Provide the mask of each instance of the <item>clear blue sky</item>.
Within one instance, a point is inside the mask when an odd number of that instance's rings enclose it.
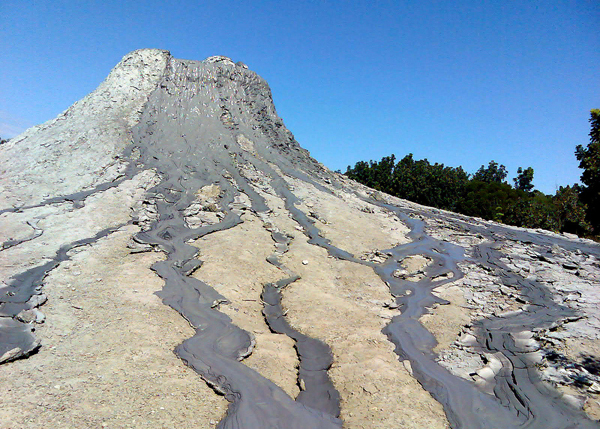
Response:
[[[589,109],[600,108],[600,1],[238,1],[164,0],[128,1],[0,0],[0,136],[10,137],[28,127],[52,118],[97,87],[123,55],[135,49],[150,47],[170,50],[175,57],[200,60],[213,55],[225,55],[243,62],[270,82],[279,114],[299,141],[317,159],[332,169],[343,169],[359,160],[378,159],[394,152],[399,158],[412,151],[415,157],[454,166],[462,165],[469,173],[493,159],[507,167],[512,178],[518,166],[535,168],[535,187],[550,194],[559,186],[577,182],[580,174],[574,154],[575,145],[589,143]]]

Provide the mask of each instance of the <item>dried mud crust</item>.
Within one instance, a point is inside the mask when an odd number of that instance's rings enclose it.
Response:
[[[31,235],[32,223],[41,233],[33,240],[10,247],[4,246],[0,263],[0,272],[3,281],[7,282],[14,275],[40,265],[40,261],[44,262],[53,258],[61,246],[93,236],[107,227],[114,227],[128,223],[132,212],[130,208],[141,200],[146,191],[157,180],[153,172],[146,170],[112,188],[88,196],[76,207],[73,202],[67,202],[28,209],[14,213],[8,212],[0,214],[0,243],[14,240],[21,241]]]
[[[265,191],[263,195],[273,210],[271,220],[278,229],[289,232],[294,236],[288,252],[280,259],[292,271],[302,277],[282,291],[283,303],[288,320],[294,328],[303,333],[326,343],[332,350],[334,362],[328,373],[341,397],[341,416],[345,428],[386,428],[400,426],[410,428],[445,428],[449,427],[441,405],[430,396],[410,374],[410,368],[399,361],[393,346],[381,331],[397,312],[388,307],[392,297],[387,286],[369,267],[328,257],[327,251],[309,243],[301,228],[286,212],[283,201]],[[332,222],[327,238],[344,236],[349,231]],[[332,210],[338,209],[337,217],[343,217],[346,212],[342,210],[345,203],[341,198],[334,198],[329,203]],[[390,238],[386,236],[382,242],[374,242],[376,248],[384,248],[389,245]],[[398,222],[385,216],[390,227],[397,227]],[[312,188],[314,199],[321,195]],[[296,186],[293,191],[300,192],[300,186]],[[365,228],[368,232],[371,227],[365,223]]]
[[[149,270],[150,265],[162,257],[155,253],[130,254],[126,246],[136,227],[130,226],[76,252],[71,261],[63,263],[46,277],[44,289],[50,298],[43,308],[47,319],[36,331],[43,345],[39,352],[27,359],[0,366],[0,393],[3,405],[0,409],[0,428],[69,428],[138,427],[159,428],[176,426],[183,428],[213,428],[226,411],[227,401],[211,389],[173,353],[173,348],[194,332],[175,311],[163,305],[154,293],[162,287],[162,281]]]
[[[600,420],[600,376],[599,371],[600,349],[597,345],[600,334],[600,320],[597,314],[597,309],[600,302],[600,277],[598,259],[579,250],[569,251],[557,245],[539,246],[518,241],[503,242],[500,261],[506,265],[508,271],[526,279],[537,281],[551,292],[553,301],[574,311],[575,316],[561,319],[549,327],[534,328],[530,331],[526,328],[514,338],[532,355],[542,380],[557,389],[563,396],[564,401],[584,411],[591,420]],[[468,259],[459,265],[466,276],[456,282],[445,285],[435,290],[436,295],[449,301],[449,305],[440,306],[421,318],[423,325],[435,335],[438,344],[434,350],[438,355],[438,362],[456,375],[480,384],[487,390],[491,389],[482,378],[494,367],[495,356],[482,354],[475,346],[475,333],[473,326],[478,320],[526,311],[529,305],[536,305],[519,288],[504,284],[498,273],[482,265],[470,263]],[[473,237],[456,227],[450,228],[447,222],[438,219],[428,221],[430,234],[454,241],[465,248],[472,257],[472,245],[484,243],[483,237]]]
[[[394,347],[381,331],[395,312],[384,307],[384,303],[390,300],[389,289],[369,268],[329,258],[325,250],[316,248],[297,239],[299,244],[293,244],[289,256],[284,263],[303,276],[284,292],[283,304],[288,311],[287,316],[295,328],[328,344],[332,349],[335,359],[330,375],[342,398],[342,417],[347,428],[389,428],[401,423],[401,427],[414,428],[424,427],[437,428],[449,427],[442,408],[416,381],[394,352]],[[309,261],[309,265],[302,265],[302,258],[292,257],[294,253],[304,255]]]
[[[148,49],[135,51],[125,56],[95,91],[76,103],[56,118],[45,123],[31,128],[2,146],[0,153],[0,209],[36,204],[49,198],[81,191],[104,182],[110,182],[122,174],[123,164],[121,157],[124,148],[131,144],[131,135],[127,130],[138,121],[143,107],[151,93],[162,78],[169,55],[167,51]]]
[[[408,242],[406,235],[408,228],[393,215],[376,206],[364,202],[352,194],[340,192],[331,194],[318,189],[314,186],[288,176],[284,176],[296,195],[303,202],[297,206],[310,218],[314,220],[322,235],[330,240],[332,244],[354,255],[359,256],[371,251],[390,248]]]
[[[261,220],[248,212],[242,216],[244,222],[235,228],[205,236],[193,244],[200,249],[199,258],[204,261],[202,266],[193,276],[211,285],[220,293],[227,298],[228,302],[220,306],[220,310],[231,318],[235,324],[252,333],[256,341],[251,355],[243,360],[243,363],[275,383],[293,398],[300,392],[297,382],[297,372],[298,360],[292,339],[284,335],[271,333],[262,314],[263,305],[261,298],[263,284],[276,281],[283,277],[280,271],[267,262],[267,257],[273,253],[273,243],[268,232],[264,229]],[[243,250],[230,243],[245,243]]]

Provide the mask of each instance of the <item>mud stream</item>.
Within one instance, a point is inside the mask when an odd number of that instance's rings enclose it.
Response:
[[[166,260],[155,264],[152,269],[166,282],[159,296],[188,320],[197,333],[177,348],[176,353],[211,385],[231,402],[226,417],[218,424],[220,428],[254,428],[277,427],[302,428],[333,428],[342,425],[333,409],[333,415],[305,405],[312,400],[300,397],[295,401],[274,384],[240,362],[254,347],[254,339],[250,334],[232,323],[229,317],[218,311],[219,306],[228,301],[210,286],[189,276],[202,263],[196,258],[198,249],[186,243],[208,234],[233,227],[241,222],[239,215],[232,207],[235,199],[243,192],[251,201],[251,210],[260,214],[269,210],[264,200],[241,175],[240,164],[263,165],[259,158],[284,162],[282,153],[271,146],[277,142],[291,142],[291,138],[281,127],[272,107],[271,95],[265,82],[253,73],[233,64],[183,61],[171,59],[162,83],[151,96],[139,125],[134,131],[134,137],[140,148],[141,162],[159,173],[164,180],[152,190],[159,218],[149,231],[139,234],[135,240],[161,248],[167,255]],[[219,207],[223,217],[219,223],[192,228],[186,223],[183,213],[197,198],[197,191],[214,183],[220,187]],[[255,156],[243,150],[239,143],[241,137],[252,145]],[[315,354],[312,345],[301,366],[311,359],[319,361],[319,351]],[[331,359],[329,350],[325,347],[325,359]]]
[[[257,190],[265,186],[285,203],[286,210],[312,243],[325,249],[333,257],[372,268],[388,286],[401,311],[383,331],[395,346],[400,360],[409,360],[415,377],[443,406],[452,428],[591,428],[599,426],[563,402],[558,394],[540,381],[531,352],[519,346],[516,336],[535,327],[548,327],[562,319],[573,316],[572,311],[553,302],[543,285],[512,273],[501,261],[500,244],[507,240],[526,241],[541,246],[553,245],[538,235],[495,227],[491,228],[445,214],[440,217],[486,239],[472,259],[493,271],[508,285],[517,286],[533,305],[518,313],[479,321],[477,341],[481,350],[498,356],[501,366],[489,381],[490,390],[484,391],[468,381],[455,376],[436,362],[435,339],[418,321],[433,305],[446,303],[431,293],[434,288],[464,276],[457,264],[466,258],[461,247],[428,236],[421,215],[376,201],[367,201],[391,211],[410,228],[411,242],[385,251],[391,256],[381,264],[364,261],[330,243],[297,205],[299,201],[283,176],[298,178],[324,191],[331,192],[320,180],[339,186],[332,175],[318,165],[300,148],[275,112],[269,88],[261,78],[243,66],[219,57],[200,62],[170,59],[164,77],[147,102],[138,125],[132,129],[134,145],[129,152],[131,164],[127,178],[138,169],[155,169],[162,181],[148,192],[157,217],[135,240],[165,253],[166,258],[151,267],[165,282],[159,297],[184,317],[195,330],[195,335],[177,347],[176,354],[231,403],[218,427],[254,429],[273,428],[341,428],[339,396],[327,374],[333,360],[328,346],[293,329],[285,319],[280,293],[299,277],[282,265],[278,257],[284,254],[290,239],[281,231],[270,229],[277,251],[267,260],[285,273],[285,279],[265,285],[262,295],[265,319],[271,330],[294,338],[300,362],[299,379],[301,394],[292,399],[282,389],[241,362],[254,349],[254,336],[237,326],[218,308],[228,301],[211,286],[191,276],[201,265],[198,248],[188,244],[204,236],[240,225],[240,210],[248,209],[265,219],[271,209]],[[66,252],[81,243],[76,243],[60,252],[56,259],[14,280],[12,295],[2,296],[2,312],[13,317],[40,287],[44,274],[66,258]],[[202,205],[202,189],[218,185],[217,208],[220,221],[192,226],[185,215],[193,204]],[[393,276],[401,261],[411,255],[423,255],[431,260],[422,279],[414,283]],[[11,332],[35,346],[34,336],[1,326],[0,332]],[[251,170],[259,171],[268,178],[265,184],[247,177]],[[60,202],[74,198],[58,197],[46,203]],[[106,230],[85,244],[111,232]],[[130,157],[135,149],[140,158]],[[597,247],[587,250],[598,255]],[[566,240],[561,246],[572,247]],[[88,192],[74,199],[84,199]]]

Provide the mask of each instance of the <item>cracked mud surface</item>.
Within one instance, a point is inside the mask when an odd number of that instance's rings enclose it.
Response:
[[[174,425],[184,428],[207,427],[210,421],[218,421],[226,410],[227,402],[216,394],[172,353],[174,347],[193,333],[188,324],[172,310],[162,304],[153,293],[161,288],[161,281],[146,267],[162,257],[158,254],[130,254],[126,246],[129,237],[137,228],[129,226],[74,255],[71,261],[63,263],[46,278],[44,290],[50,299],[42,308],[48,318],[35,332],[43,345],[39,352],[31,357],[0,366],[0,392],[3,404],[0,414],[0,428],[56,427],[65,428],[138,427],[142,426],[163,427]]]
[[[1,148],[0,238],[2,255],[0,297],[0,390],[7,405],[0,412],[0,427],[52,427],[389,428],[598,427],[599,361],[599,245],[571,237],[507,227],[423,207],[373,192],[325,169],[301,149],[275,112],[267,83],[240,63],[216,56],[201,62],[174,59],[166,51],[144,50],[127,55],[98,89],[58,118],[24,133]],[[12,162],[26,151],[26,162]]]

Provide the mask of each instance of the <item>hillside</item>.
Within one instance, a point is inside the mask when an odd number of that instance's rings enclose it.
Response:
[[[222,56],[196,61],[174,59],[166,50],[139,50],[126,55],[97,89],[50,122],[35,127],[0,146],[0,276],[0,393],[4,399],[0,415],[0,428],[188,427],[251,428],[599,428],[600,360],[600,245],[574,236],[512,227],[418,205],[377,192],[328,170],[301,147],[276,113],[268,84],[243,64]]]

